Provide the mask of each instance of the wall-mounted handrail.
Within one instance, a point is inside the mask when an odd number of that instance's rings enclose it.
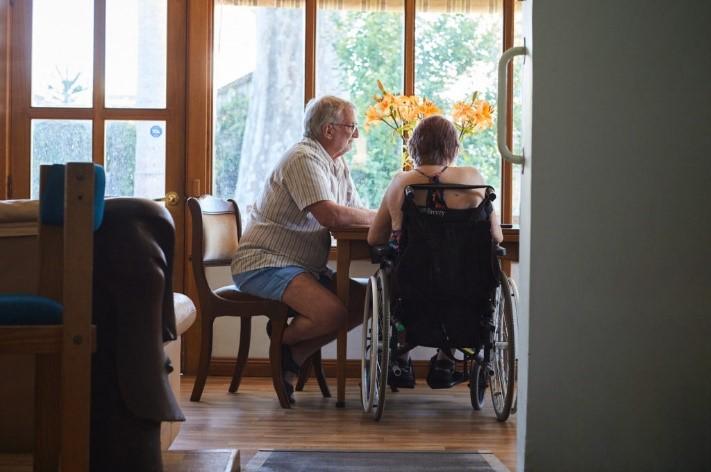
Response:
[[[497,145],[502,158],[516,164],[522,164],[526,161],[523,155],[517,155],[513,154],[506,141],[506,128],[508,120],[507,113],[507,67],[509,62],[516,56],[529,54],[525,46],[518,47],[513,47],[504,52],[499,60],[498,67],[498,91],[497,106],[498,110],[497,131]]]

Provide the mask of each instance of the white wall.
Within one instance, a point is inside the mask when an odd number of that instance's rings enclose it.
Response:
[[[525,447],[525,470],[541,471],[602,470],[711,470],[711,236],[711,52],[711,3],[700,1],[636,1],[527,0],[532,8],[533,59],[530,206],[530,325]]]

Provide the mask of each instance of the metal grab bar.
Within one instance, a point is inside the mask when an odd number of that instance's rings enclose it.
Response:
[[[498,89],[497,106],[498,110],[497,131],[497,145],[502,158],[516,164],[524,164],[525,160],[524,155],[516,155],[512,153],[506,141],[507,112],[507,68],[508,64],[515,56],[528,54],[528,49],[524,46],[520,46],[511,48],[504,52],[499,60],[498,67]]]

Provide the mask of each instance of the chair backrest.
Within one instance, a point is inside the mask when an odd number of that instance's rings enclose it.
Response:
[[[40,294],[60,300],[63,306],[61,362],[60,409],[60,441],[61,469],[66,470],[89,470],[89,434],[91,390],[92,316],[92,296],[94,231],[100,226],[103,216],[105,179],[103,169],[90,163],[69,163],[65,165],[42,166],[40,172],[40,220],[39,233],[40,255]],[[47,432],[35,432],[41,435]]]
[[[415,193],[421,191],[463,191],[477,189],[483,186],[464,186],[448,184],[411,185],[405,189],[402,231],[399,254],[393,268],[393,289],[398,306],[394,307],[408,330],[408,341],[420,345],[447,347],[480,346],[487,334],[488,325],[485,321],[491,317],[499,275],[499,267],[496,255],[496,246],[491,234],[490,217],[493,207],[491,203],[495,196],[489,186],[484,199],[476,208],[460,209],[434,208],[416,205]]]
[[[229,266],[238,247],[242,231],[240,212],[236,203],[232,200],[224,200],[207,195],[197,198],[188,198],[188,206],[191,215],[192,241],[192,266],[200,298],[210,290],[205,273],[205,267],[212,267]]]
[[[104,205],[105,175],[102,167],[89,163],[68,163],[64,165],[44,165],[40,167],[40,190],[39,233],[40,263],[39,294],[60,301],[71,314],[71,318],[81,317],[83,325],[87,319],[90,327],[91,313],[91,284],[85,281],[91,281],[93,266],[93,233],[100,226],[103,219]],[[75,309],[86,304],[88,298],[88,319],[85,312],[78,316]]]

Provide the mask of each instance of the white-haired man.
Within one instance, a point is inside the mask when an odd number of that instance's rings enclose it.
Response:
[[[333,292],[333,274],[326,266],[331,239],[327,228],[372,223],[375,212],[362,207],[353,184],[347,164],[341,157],[351,148],[352,141],[359,136],[354,104],[334,96],[325,96],[309,101],[305,110],[303,139],[288,150],[279,161],[269,176],[252,211],[250,224],[246,229],[232,263],[232,273],[235,284],[240,291],[284,302],[299,314],[284,331],[283,363],[286,386],[291,402],[294,382],[300,365],[319,348],[334,339],[340,326],[347,321],[350,329],[362,320],[362,304],[364,292],[360,286],[353,284],[350,299],[354,301],[352,309],[348,310]]]

